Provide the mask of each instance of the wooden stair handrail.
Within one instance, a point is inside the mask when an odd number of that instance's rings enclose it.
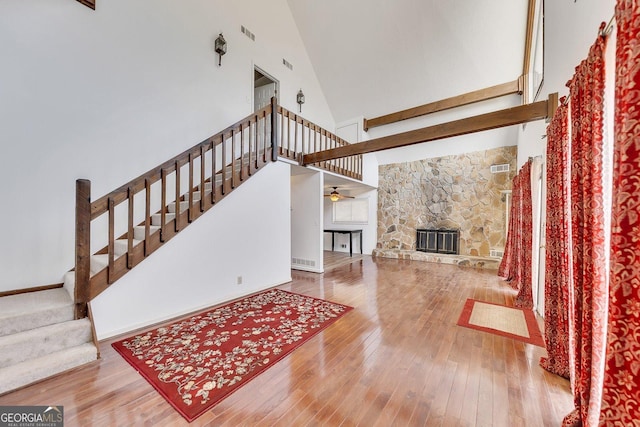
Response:
[[[270,161],[277,161],[279,155],[300,161],[305,153],[312,152],[311,141],[313,137],[313,150],[350,145],[336,135],[282,108],[273,97],[270,104],[99,198],[91,203],[90,182],[86,180],[77,180],[76,215],[75,315],[79,318],[87,316],[87,304],[100,293],[241,184],[250,176]],[[92,276],[91,221],[105,215],[107,220],[106,245],[95,254],[102,256],[95,260],[100,269]],[[317,166],[334,172],[361,179],[362,155],[335,161],[323,162]],[[116,214],[117,206],[127,202],[126,213],[122,218]],[[160,202],[160,209],[154,213],[158,206],[152,207],[152,192]],[[294,123],[295,141],[291,151],[291,119]],[[142,207],[136,201],[136,194],[145,191]],[[121,219],[127,228],[119,238],[116,234],[125,228],[119,227]],[[142,213],[145,219],[140,223],[133,223]],[[168,218],[170,206],[175,206],[175,212]],[[287,131],[286,148],[284,143],[285,123]],[[196,191],[199,195],[199,203],[194,203]],[[151,187],[159,181],[160,198],[157,187]],[[153,215],[159,215],[152,224]],[[173,183],[167,181],[173,175]]]
[[[279,154],[297,161],[302,165],[302,158],[307,155],[321,151],[353,145],[345,140],[297,114],[278,105],[277,112],[280,116],[281,120],[279,142],[280,140]],[[353,178],[362,180],[362,154],[354,154],[330,161],[316,162],[310,165]],[[293,131],[290,127],[293,122]]]
[[[116,205],[123,202],[127,197],[127,192],[130,186],[136,193],[145,188],[145,180],[149,180],[151,184],[155,183],[161,179],[161,170],[163,169],[168,173],[176,170],[176,165],[183,166],[189,163],[189,155],[199,155],[201,151],[201,147],[210,148],[211,144],[220,145],[225,138],[235,131],[239,131],[242,124],[246,122],[256,123],[256,115],[270,112],[271,106],[269,105],[229,127],[166,161],[143,174],[94,201],[91,205],[91,220],[95,219],[106,212],[109,197],[111,197]]]

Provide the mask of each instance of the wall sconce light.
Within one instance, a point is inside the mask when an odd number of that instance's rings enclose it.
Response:
[[[299,105],[299,112],[301,112],[302,104],[306,103],[305,102],[305,96],[301,89],[300,89],[298,93],[296,98]]]
[[[219,66],[221,66],[221,57],[226,53],[227,49],[227,44],[225,39],[224,38],[222,33],[221,32],[217,38],[216,37],[215,44],[215,52],[219,54]]]

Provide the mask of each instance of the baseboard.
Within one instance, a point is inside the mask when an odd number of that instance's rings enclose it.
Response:
[[[35,292],[46,290],[55,289],[63,287],[63,282],[58,284],[54,284],[35,287],[13,290],[0,292],[0,297],[15,295],[26,293]]]
[[[165,323],[176,321],[184,317],[190,316],[198,313],[236,300],[253,294],[291,282],[291,276],[288,279],[281,282],[250,290],[236,293],[222,300],[210,302],[203,305],[172,313],[168,315],[131,325],[128,327],[105,332],[97,338],[99,343],[113,339],[120,339],[133,334],[139,331],[155,328]]]

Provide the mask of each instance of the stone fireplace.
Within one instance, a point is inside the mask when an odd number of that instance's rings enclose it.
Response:
[[[502,251],[505,245],[506,204],[503,200],[503,192],[511,189],[511,181],[515,174],[517,150],[516,145],[475,152],[379,166],[377,253],[386,253],[393,251],[414,251],[421,250],[416,230],[457,230],[457,253],[464,256],[489,258],[491,250]],[[509,164],[509,170],[496,173],[492,173],[491,166]]]

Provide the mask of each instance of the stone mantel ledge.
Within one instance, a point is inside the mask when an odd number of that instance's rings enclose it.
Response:
[[[375,248],[372,253],[373,257],[401,259],[432,262],[437,263],[457,265],[461,267],[481,268],[483,269],[498,270],[501,259],[497,258],[482,257],[463,255],[455,255],[432,253],[427,253],[419,251],[392,249],[381,249]]]

